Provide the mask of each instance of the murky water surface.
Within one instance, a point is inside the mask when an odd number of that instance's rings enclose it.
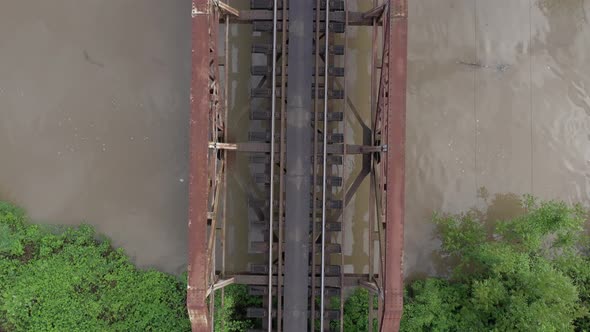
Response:
[[[185,268],[187,241],[186,235],[188,122],[190,75],[190,13],[190,0],[161,1],[157,0],[103,1],[2,1],[0,5],[0,199],[12,201],[25,207],[34,221],[76,224],[84,220],[113,238],[115,245],[122,245],[140,266],[155,266],[171,272],[179,272]]]
[[[406,226],[406,272],[433,273],[431,251],[438,244],[431,240],[429,217],[433,211],[460,212],[474,207],[487,212],[490,218],[507,218],[514,209],[514,202],[520,194],[531,193],[544,199],[557,198],[589,205],[590,183],[588,168],[590,164],[590,26],[588,20],[590,1],[570,0],[506,0],[492,1],[457,0],[445,1],[410,1],[407,149]]]
[[[35,221],[75,223],[85,220],[113,238],[115,244],[124,246],[139,264],[177,272],[183,270],[186,258],[187,161],[190,66],[190,0],[134,0],[121,3],[110,1],[76,3],[60,0],[47,4],[42,1],[14,2],[0,6],[0,198],[23,205]],[[430,217],[433,211],[458,212],[477,207],[492,221],[520,212],[515,202],[522,193],[588,204],[590,196],[590,0],[423,0],[410,2],[408,90],[406,217],[406,272],[413,275],[436,272]],[[252,186],[246,156],[231,158],[229,182],[228,271],[244,271],[247,254],[247,194]],[[250,105],[248,100],[250,56],[249,27],[237,25],[230,30],[234,45],[230,51],[231,140],[246,141]],[[354,107],[363,116],[369,113],[370,28],[350,29],[347,68],[348,94]],[[368,183],[364,183],[346,211],[346,271],[365,272],[368,249],[367,211]],[[359,122],[351,115],[347,119],[347,141],[359,141],[362,134]],[[350,158],[345,166],[350,182],[360,167],[360,158]],[[349,9],[363,11],[370,7],[353,0]]]

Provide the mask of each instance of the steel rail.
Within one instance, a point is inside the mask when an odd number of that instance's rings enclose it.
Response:
[[[280,127],[279,174],[279,210],[278,241],[277,292],[277,332],[281,332],[282,328],[282,294],[283,272],[283,249],[282,247],[284,239],[283,233],[284,215],[284,178],[285,156],[285,132],[286,116],[285,111],[286,91],[286,64],[287,32],[282,32],[281,79],[281,109]],[[287,26],[287,15],[284,15],[287,7],[286,0],[282,0],[283,6],[282,25]]]
[[[347,178],[346,173],[346,158],[348,153],[346,143],[346,131],[347,127],[346,124],[347,88],[346,69],[343,79],[343,89],[344,93],[343,104],[343,115],[344,113],[343,122],[343,152],[342,175],[342,197],[343,203],[341,224],[344,226],[345,221],[347,204],[346,193],[346,182]],[[341,264],[340,273],[340,322],[339,331],[342,332],[344,331],[344,273],[344,250],[342,249],[340,253],[340,266]],[[348,3],[344,1],[345,21],[344,44],[343,67],[345,69],[347,64],[348,32]],[[341,248],[344,248],[345,242],[345,232],[341,226]]]
[[[320,50],[319,44],[320,36],[320,29],[315,29],[315,73],[314,80],[315,84],[314,89],[314,108],[313,155],[313,169],[312,174],[313,178],[312,197],[312,210],[311,219],[312,223],[311,254],[311,267],[312,265],[311,274],[311,302],[310,300],[311,314],[310,318],[311,331],[315,331],[315,314],[316,304],[315,302],[316,286],[315,278],[316,274],[315,268],[316,262],[316,248],[315,243],[317,235],[316,224],[317,198],[317,185],[318,151],[318,130],[319,118],[318,107],[319,87],[320,77],[319,72]],[[321,19],[320,11],[316,10],[316,26],[319,26]],[[320,0],[316,0],[316,9],[320,8]],[[324,55],[328,54],[327,49]]]
[[[226,14],[225,30],[224,59],[224,95],[223,93],[224,101],[224,142],[228,142],[229,120],[228,122],[229,104],[229,67],[230,69],[229,60],[229,14]],[[226,230],[227,208],[227,173],[229,169],[228,164],[228,150],[223,150],[223,156],[225,164],[225,169],[223,175],[223,201],[221,235],[221,248],[222,252],[221,263],[221,272],[220,277],[221,279],[225,278],[226,268]],[[221,307],[224,308],[225,293],[225,289],[221,288]],[[225,324],[226,323],[222,320],[221,324],[222,330]]]
[[[325,283],[325,263],[326,257],[325,252],[326,236],[325,232],[326,224],[326,194],[327,180],[326,182],[327,172],[327,146],[328,142],[327,138],[328,122],[328,86],[329,78],[328,74],[329,60],[329,16],[330,6],[329,1],[326,1],[325,18],[325,35],[324,39],[325,43],[324,70],[324,95],[323,142],[323,166],[322,189],[322,215],[321,262],[321,276],[320,299],[320,331],[324,331]]]
[[[269,242],[268,273],[268,298],[267,315],[268,331],[272,332],[272,273],[273,257],[274,219],[274,190],[275,144],[271,144],[270,159],[270,173],[269,222]],[[274,142],[276,127],[275,129],[276,107],[276,78],[277,38],[277,15],[278,5],[277,0],[274,0],[273,7],[273,37],[272,66],[271,89],[272,93],[271,100],[271,142]]]

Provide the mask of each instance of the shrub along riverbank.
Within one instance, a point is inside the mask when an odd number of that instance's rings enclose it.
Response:
[[[435,216],[442,245],[440,253],[446,271],[441,271],[441,277],[415,280],[406,287],[402,331],[590,331],[590,242],[584,230],[587,214],[583,209],[558,202],[537,203],[531,198],[523,200],[524,214],[512,219],[487,224],[479,214],[469,213],[457,216]],[[0,202],[0,331],[190,331],[185,304],[186,285],[184,280],[156,271],[142,271],[134,267],[121,249],[114,249],[107,239],[99,239],[91,227],[64,228],[58,232],[28,223],[23,211],[9,204]],[[215,331],[242,331],[256,326],[257,321],[246,319],[246,307],[261,305],[261,299],[249,296],[245,286],[233,285],[225,289],[225,303],[221,309],[220,296],[216,296]],[[359,288],[345,301],[344,331],[368,331],[368,293]]]
[[[190,327],[185,307],[185,284],[176,277],[152,270],[142,271],[135,268],[121,249],[114,249],[106,239],[96,240],[96,235],[91,227],[66,228],[57,235],[37,225],[28,224],[22,211],[14,206],[0,202],[0,329],[8,332],[17,331],[189,331]]]
[[[577,206],[572,207],[560,202],[548,202],[538,203],[530,197],[522,200],[524,214],[511,220],[484,222],[480,214],[470,213],[459,216],[435,216],[442,244],[440,255],[447,269],[443,277],[415,281],[406,288],[404,315],[402,322],[402,331],[590,331],[589,311],[590,305],[590,275],[589,242],[584,227],[588,217],[587,212]]]

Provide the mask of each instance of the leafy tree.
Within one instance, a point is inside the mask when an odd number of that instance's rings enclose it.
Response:
[[[135,268],[121,249],[113,249],[107,240],[97,240],[94,230],[89,226],[83,225],[77,228],[65,228],[64,232],[54,234],[35,225],[28,224],[24,214],[20,209],[0,201],[0,330],[5,331],[189,331],[190,327],[185,305],[185,288],[183,282],[172,276],[156,271],[140,271]]]
[[[586,213],[579,206],[571,207],[562,202],[538,203],[528,196],[523,202],[526,213],[510,220],[501,221],[489,227],[475,214],[465,214],[457,216],[436,216],[435,221],[438,226],[442,243],[441,254],[451,267],[448,277],[419,280],[409,286],[406,293],[402,331],[563,331],[585,330],[589,325],[588,306],[590,273],[588,258],[584,255],[583,226],[586,220]]]
[[[363,288],[356,288],[353,292],[346,300],[344,306],[344,317],[343,321],[344,327],[344,331],[348,332],[365,331],[369,331],[369,292]],[[373,330],[377,332],[378,322],[375,317],[373,324]],[[378,298],[374,296],[373,308],[377,309]]]
[[[222,307],[221,302],[221,290],[217,290],[215,296],[215,331],[232,332],[245,331],[257,327],[257,323],[255,319],[251,319],[247,318],[247,307],[257,307],[262,306],[262,298],[248,295],[248,288],[244,285],[233,284],[224,288],[224,302]]]

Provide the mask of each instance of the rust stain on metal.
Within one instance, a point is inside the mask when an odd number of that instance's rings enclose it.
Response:
[[[209,82],[209,15],[199,15],[203,13],[208,13],[208,0],[192,0],[192,64],[190,130],[190,148],[189,161],[190,165],[188,230],[189,242],[189,265],[187,295],[187,306],[193,332],[210,331],[206,298],[208,278],[207,273],[207,263],[208,259],[207,244],[208,180],[207,170],[208,164],[208,129],[210,105]]]
[[[192,7],[191,14],[193,18],[200,15],[209,15],[210,13],[210,4],[206,1],[200,1],[196,0],[192,2]]]
[[[392,5],[392,9],[391,13],[392,17],[396,18],[401,17],[405,18],[408,14],[408,1],[406,0],[391,0],[390,3]]]
[[[389,148],[386,154],[386,231],[385,258],[385,295],[382,331],[399,331],[399,327],[403,308],[403,260],[405,197],[405,141],[406,107],[407,53],[407,0],[392,0],[390,4],[389,23],[386,30],[388,43],[384,46],[388,49],[387,61],[389,66],[385,72],[388,87],[387,96],[387,105],[384,110],[386,119],[386,134],[387,144]]]

